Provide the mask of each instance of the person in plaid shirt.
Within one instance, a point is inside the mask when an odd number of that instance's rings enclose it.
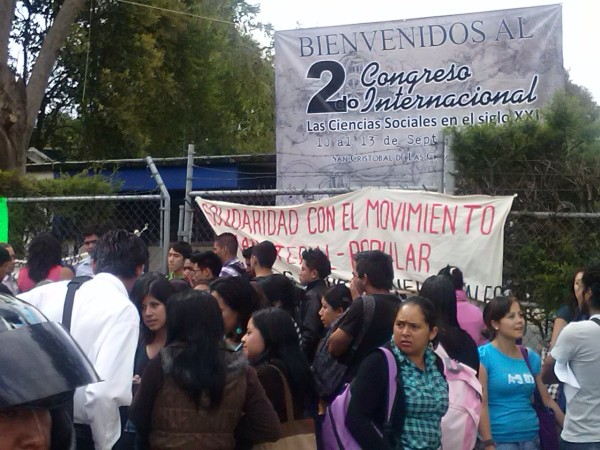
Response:
[[[393,337],[386,347],[393,352],[398,368],[398,391],[395,399],[388,399],[388,369],[385,355],[380,351],[375,351],[364,359],[352,384],[351,390],[352,396],[347,410],[346,423],[348,429],[361,448],[375,448],[383,450],[401,448],[405,450],[437,450],[441,444],[441,432],[440,423],[449,406],[448,386],[443,374],[443,364],[428,346],[437,336],[436,316],[435,309],[430,300],[423,297],[414,296],[405,301],[399,308],[393,327]],[[389,430],[383,430],[388,401],[395,401]]]

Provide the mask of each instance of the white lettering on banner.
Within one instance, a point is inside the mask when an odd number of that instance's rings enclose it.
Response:
[[[562,66],[562,10],[560,4],[436,17],[275,32],[275,54],[277,137],[277,187],[281,189],[304,189],[309,187],[432,186],[441,191],[442,173],[452,173],[452,164],[444,137],[444,128],[480,124],[501,124],[509,121],[540,117],[540,110],[565,83],[565,72]]]
[[[279,251],[275,269],[298,276],[304,250],[317,247],[324,251],[331,260],[334,279],[351,280],[353,256],[361,251],[380,250],[390,255],[393,260],[396,289],[415,290],[428,276],[436,273],[448,264],[459,266],[465,275],[465,282],[472,297],[482,300],[496,295],[502,284],[503,236],[504,225],[514,197],[465,196],[459,197],[427,192],[366,188],[351,193],[291,207],[260,207],[213,201],[197,198],[197,203],[216,233],[231,232],[237,235],[242,250],[264,240],[271,240]]]

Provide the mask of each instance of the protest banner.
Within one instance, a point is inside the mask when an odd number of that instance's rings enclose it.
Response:
[[[277,185],[278,189],[292,189],[378,186],[443,190],[443,174],[448,172],[448,155],[443,133],[445,127],[492,123],[504,123],[508,120],[540,116],[540,108],[548,102],[555,90],[564,86],[566,76],[562,63],[562,5],[549,5],[525,8],[385,22],[280,31],[275,34]]]
[[[252,206],[195,198],[198,205],[216,234],[231,232],[237,236],[241,250],[264,240],[272,240],[279,252],[274,269],[297,278],[301,264],[301,254],[305,249],[318,247],[328,255],[332,265],[332,277],[348,281],[352,278],[353,255],[364,250],[380,250],[390,255],[394,261],[395,289],[413,291],[430,275],[435,274],[448,264],[459,266],[464,273],[469,295],[480,300],[498,295],[502,280],[504,224],[512,205],[513,196],[452,196],[430,192],[367,188],[349,193],[295,206],[267,207]]]

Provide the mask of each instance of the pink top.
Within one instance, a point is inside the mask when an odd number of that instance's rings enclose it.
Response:
[[[19,272],[17,282],[20,293],[26,292],[34,288],[38,284],[29,278],[27,267],[22,267]],[[51,281],[59,281],[61,278],[61,272],[64,266],[54,265],[49,271],[45,279]]]
[[[486,328],[481,311],[478,307],[468,302],[467,296],[463,290],[456,290],[457,304],[457,317],[460,327],[470,335],[478,346],[485,344],[487,340],[481,333]]]

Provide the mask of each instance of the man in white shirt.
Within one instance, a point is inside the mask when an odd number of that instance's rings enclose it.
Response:
[[[562,368],[564,374],[571,370],[580,388],[571,385],[575,382],[563,384],[567,400],[567,405],[564,426],[561,435],[560,448],[564,450],[600,450],[600,313],[600,262],[586,267],[582,278],[584,302],[589,306],[591,319],[577,322],[572,322],[563,329],[542,368],[542,380],[547,383],[557,383],[558,379],[555,373]]]
[[[103,381],[77,390],[74,399],[74,420],[78,436],[77,449],[110,450],[120,437],[121,429],[119,407],[130,405],[134,358],[139,334],[139,314],[127,295],[141,274],[148,257],[147,247],[139,237],[123,230],[109,232],[99,239],[92,256],[96,277],[82,284],[75,294],[73,306],[70,333],[90,360]],[[41,286],[19,296],[37,307],[52,321],[62,322],[68,280]]]

